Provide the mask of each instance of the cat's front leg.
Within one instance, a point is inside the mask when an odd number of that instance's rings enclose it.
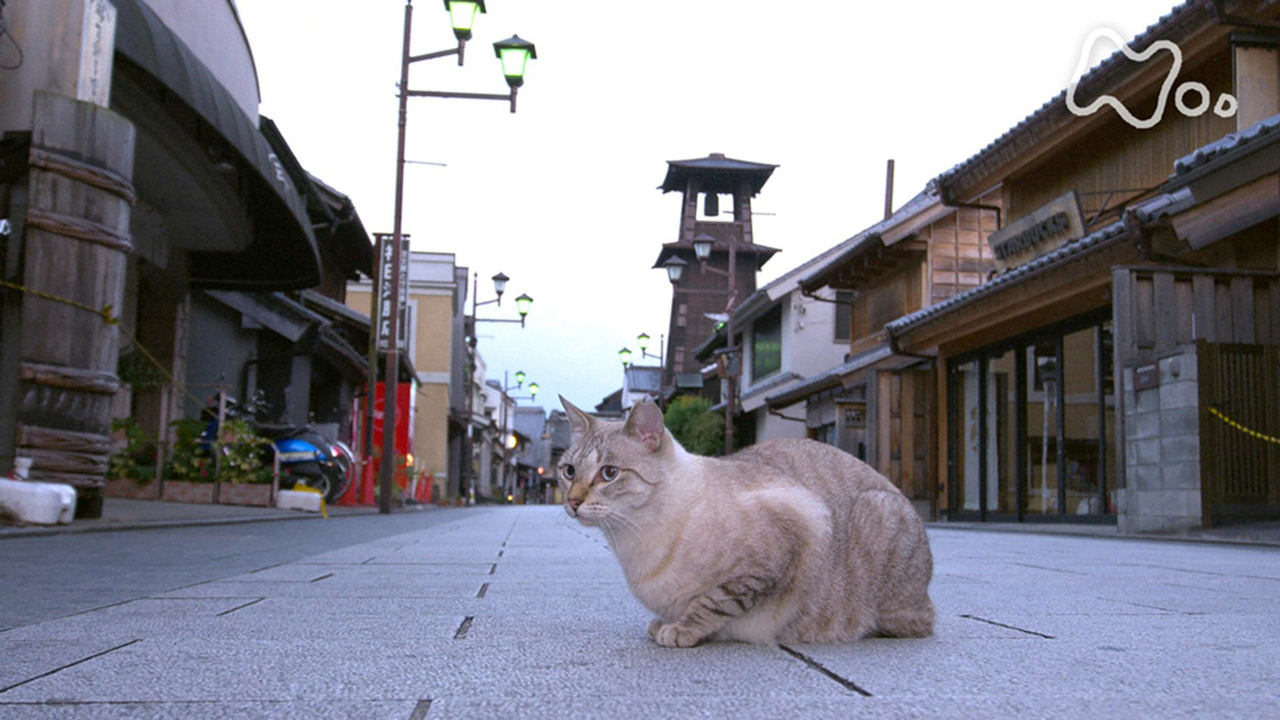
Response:
[[[749,611],[766,590],[774,584],[766,578],[754,575],[731,579],[721,584],[709,592],[695,597],[688,604],[685,612],[676,622],[666,623],[657,618],[649,624],[648,633],[652,640],[664,647],[693,647],[721,628],[731,619]]]

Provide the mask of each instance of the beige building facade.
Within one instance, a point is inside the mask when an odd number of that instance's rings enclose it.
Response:
[[[449,430],[456,320],[462,315],[465,296],[465,268],[456,268],[454,253],[411,252],[409,263],[407,356],[412,360],[416,375],[412,437],[415,470],[420,476],[424,474],[434,482],[434,497],[447,494],[450,467],[449,448]],[[372,284],[367,278],[347,285],[347,305],[360,312],[369,315]]]

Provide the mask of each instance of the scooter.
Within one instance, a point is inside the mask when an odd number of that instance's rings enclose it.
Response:
[[[271,423],[260,420],[267,408],[260,390],[243,406],[230,397],[222,399],[222,417],[247,420],[258,433],[270,441],[273,455],[271,462],[279,467],[280,488],[289,489],[300,483],[320,491],[328,502],[333,502],[343,495],[350,483],[355,454],[344,444],[337,441],[331,442],[309,426],[299,426]],[[210,409],[211,416],[201,437],[211,443],[218,430],[218,412],[216,403]]]

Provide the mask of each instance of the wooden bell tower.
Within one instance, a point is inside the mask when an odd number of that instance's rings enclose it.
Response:
[[[695,358],[697,348],[712,337],[718,320],[712,316],[725,316],[731,300],[740,305],[756,288],[756,272],[779,250],[755,244],[752,226],[751,200],[761,189],[777,166],[732,159],[718,152],[701,159],[668,161],[668,170],[660,189],[664,192],[682,192],[681,213],[677,240],[663,245],[654,267],[665,267],[674,257],[685,263],[682,279],[674,283],[662,383],[665,390],[677,385],[677,379],[685,379],[677,386],[687,386],[698,376],[704,363]],[[710,241],[711,252],[704,261],[695,255],[695,240]],[[730,248],[734,255],[732,287],[730,283]]]

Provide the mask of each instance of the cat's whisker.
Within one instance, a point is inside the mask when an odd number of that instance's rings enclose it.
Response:
[[[610,508],[610,512],[607,516],[608,520],[617,522],[617,524],[632,532],[639,532],[640,528],[639,524],[633,519],[614,508]]]

